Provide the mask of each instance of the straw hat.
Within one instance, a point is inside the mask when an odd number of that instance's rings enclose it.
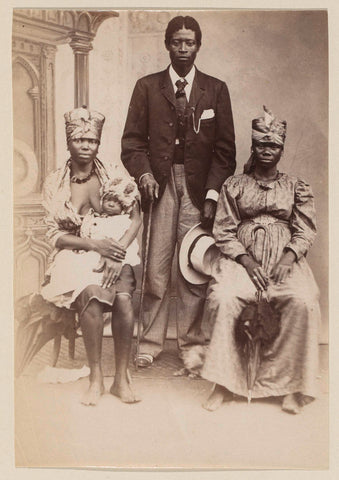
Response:
[[[206,283],[210,280],[212,263],[219,254],[219,249],[216,247],[214,239],[210,232],[202,228],[200,223],[191,228],[186,234],[182,242],[179,253],[179,264],[180,270],[185,280],[192,284],[199,285]]]

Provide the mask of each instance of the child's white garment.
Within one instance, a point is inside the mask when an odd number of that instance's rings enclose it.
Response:
[[[99,264],[101,257],[98,252],[79,250],[81,251],[63,249],[56,254],[54,261],[49,270],[50,278],[50,282],[41,288],[41,294],[45,299],[54,303],[58,306],[69,308],[74,301],[84,288],[92,284],[97,285],[101,285],[102,277],[102,272],[95,272],[93,271]],[[102,216],[98,215],[91,209],[84,217],[80,231],[80,236],[93,239],[112,238],[118,241],[124,234],[131,224],[131,221],[128,215]],[[125,258],[122,263],[134,266],[140,264],[140,258],[138,254],[139,247],[136,238],[127,249]]]
[[[98,239],[109,238],[114,238],[118,242],[131,225],[131,221],[128,215],[123,215],[123,214],[111,216],[98,215],[91,209],[85,216],[82,223],[80,231],[80,236],[86,238]],[[128,264],[132,266],[140,264],[140,258],[138,254],[139,247],[136,238],[129,246],[127,249],[125,258],[122,264]]]

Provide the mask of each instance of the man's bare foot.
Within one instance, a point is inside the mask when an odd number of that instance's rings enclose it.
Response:
[[[298,394],[294,393],[293,394],[289,394],[284,397],[283,399],[282,406],[282,410],[288,413],[295,414],[297,414],[301,412],[301,408],[299,403],[298,400]]]
[[[81,400],[81,403],[87,406],[91,405],[93,406],[97,404],[101,396],[104,394],[105,390],[104,386],[103,381],[100,382],[94,381],[90,383],[90,385],[88,389],[83,396]]]
[[[132,390],[130,381],[127,378],[123,380],[121,379],[119,380],[115,378],[115,379],[110,389],[110,393],[113,395],[117,396],[122,402],[127,403],[136,403],[141,401],[141,400]]]
[[[212,392],[206,401],[202,404],[203,408],[204,408],[209,411],[214,411],[219,408],[222,404],[224,402],[228,402],[232,401],[233,397],[233,394],[229,390],[224,387],[220,385],[216,384]]]

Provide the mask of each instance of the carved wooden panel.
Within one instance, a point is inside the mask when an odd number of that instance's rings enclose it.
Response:
[[[44,278],[47,265],[47,260],[51,250],[45,238],[46,227],[44,225],[44,212],[41,205],[32,204],[23,206],[21,208],[17,207],[14,216],[14,251],[15,255],[14,274],[14,288],[15,298],[35,291],[39,291]]]
[[[13,54],[12,58],[13,68],[13,114],[14,150],[13,154],[14,176],[14,254],[15,258],[14,271],[15,282],[14,286],[15,298],[39,289],[43,280],[50,248],[45,240],[45,228],[43,224],[44,211],[41,202],[41,192],[46,173],[55,168],[54,121],[54,63],[56,47],[34,38],[28,33],[26,39],[21,31],[17,36],[13,28]],[[24,12],[37,20],[43,20],[44,16],[41,11]],[[57,21],[57,16],[50,15],[47,21]]]

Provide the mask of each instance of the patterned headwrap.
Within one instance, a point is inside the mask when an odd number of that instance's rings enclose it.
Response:
[[[113,195],[116,200],[120,203],[124,212],[128,214],[130,213],[135,203],[139,197],[138,189],[136,184],[132,178],[124,177],[117,177],[111,180],[110,180],[103,184],[100,190],[101,202],[102,203],[105,197],[109,194]]]
[[[264,105],[263,107],[264,111],[264,116],[252,120],[252,142],[259,143],[271,143],[283,146],[285,141],[286,135],[286,128],[287,124],[286,121],[281,121],[275,118],[274,114]],[[253,152],[250,157],[244,166],[244,173],[250,173],[254,168],[254,157]]]
[[[64,114],[66,127],[66,133],[67,143],[71,140],[82,138],[86,138],[98,140],[100,143],[102,129],[105,119],[104,115],[98,112],[93,111],[89,111],[85,105],[83,107],[75,109],[71,111]]]
[[[264,111],[264,117],[260,117],[252,120],[252,140],[258,143],[266,142],[273,143],[280,145],[284,145],[286,134],[286,121],[281,121],[275,118],[271,111],[264,105],[263,107]]]

